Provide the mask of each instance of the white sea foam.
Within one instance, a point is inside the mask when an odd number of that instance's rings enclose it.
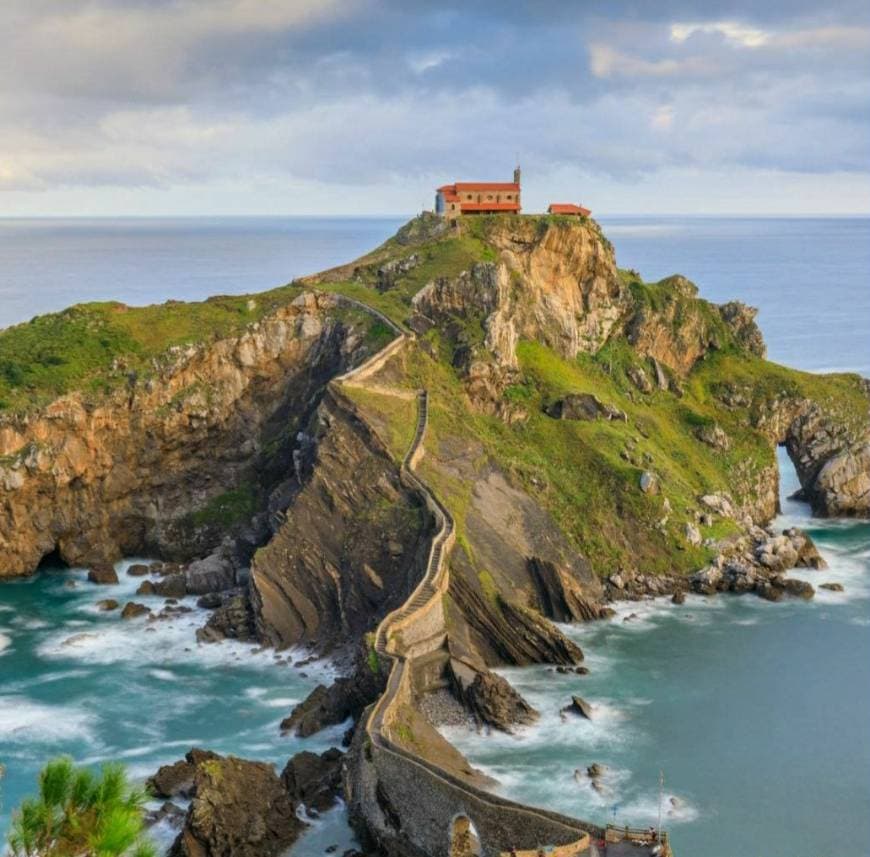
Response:
[[[195,638],[196,629],[203,625],[209,614],[206,610],[196,609],[189,613],[179,614],[171,618],[150,622],[145,619],[122,620],[116,615],[106,622],[86,622],[87,631],[71,634],[67,631],[49,634],[37,646],[37,654],[46,659],[80,659],[91,665],[125,663],[147,664],[160,668],[173,664],[194,664],[205,669],[231,665],[257,670],[276,669],[272,651],[256,648],[250,644],[229,640],[214,644],[198,644]],[[322,681],[328,681],[335,673],[329,662],[320,660],[307,665],[306,670]],[[82,624],[65,623],[68,627],[81,628]]]
[[[0,738],[11,743],[41,743],[49,744],[76,739],[89,741],[93,740],[92,725],[92,716],[82,709],[69,705],[46,705],[18,695],[0,695]]]
[[[170,670],[163,668],[154,668],[147,671],[149,675],[162,681],[178,681],[179,677]]]
[[[8,648],[11,644],[11,637],[4,633],[0,632],[0,654],[3,654]]]

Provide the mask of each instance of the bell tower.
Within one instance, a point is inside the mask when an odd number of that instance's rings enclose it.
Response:
[[[521,181],[521,170],[519,164],[515,168],[513,174],[513,182],[519,185]]]

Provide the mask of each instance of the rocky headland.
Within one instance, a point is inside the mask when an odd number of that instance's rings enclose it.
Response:
[[[786,574],[793,567],[820,568],[823,562],[806,533],[768,529],[779,505],[775,447],[785,445],[815,515],[870,516],[870,429],[867,382],[853,375],[812,375],[769,363],[752,309],[736,302],[712,305],[681,275],[652,284],[616,266],[612,247],[595,222],[582,218],[500,216],[465,220],[455,228],[423,215],[366,257],[278,291],[234,302],[212,330],[159,341],[162,327],[149,317],[149,337],[128,350],[126,340],[58,384],[56,369],[19,368],[0,379],[0,575],[32,574],[46,557],[88,567],[99,584],[108,563],[126,553],[160,557],[141,584],[170,599],[196,594],[214,612],[199,636],[204,645],[231,636],[281,648],[304,646],[337,659],[345,675],[289,712],[282,728],[304,735],[350,719],[343,779],[352,819],[365,842],[390,854],[417,855],[440,833],[419,812],[465,799],[483,808],[487,783],[437,732],[438,719],[465,717],[482,728],[511,730],[537,717],[532,707],[492,667],[541,663],[582,670],[583,653],[553,623],[594,620],[610,615],[609,600],[747,591],[768,599],[812,597],[813,586]],[[239,760],[187,760],[180,777],[196,791],[174,854],[273,853],[252,834],[240,845],[231,813],[261,816],[254,826],[282,845],[294,838],[302,772],[278,776]],[[88,320],[94,334],[111,342],[121,317],[126,337],[137,329],[125,307]],[[571,819],[538,813],[530,829],[567,841],[578,832]],[[23,325],[0,333],[0,356],[26,352],[34,332]],[[500,803],[504,834],[493,820],[492,837],[522,836],[521,807]],[[81,323],[73,310],[52,325]],[[164,309],[174,319],[185,304]]]

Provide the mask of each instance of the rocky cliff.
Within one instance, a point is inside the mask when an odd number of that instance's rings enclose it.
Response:
[[[418,580],[427,547],[430,524],[418,498],[400,484],[397,465],[377,435],[357,413],[351,401],[332,389],[321,403],[310,427],[310,460],[303,462],[302,487],[272,539],[255,555],[251,571],[251,592],[260,637],[278,647],[308,642],[323,651],[362,637],[386,612],[403,604]]]
[[[331,297],[307,294],[285,304],[234,336],[169,348],[155,360],[147,381],[131,374],[120,388],[103,395],[75,391],[35,409],[0,416],[0,576],[31,573],[48,554],[69,564],[88,565],[135,554],[157,555],[169,559],[188,559],[207,553],[231,533],[246,530],[251,549],[268,533],[265,515],[255,516],[266,507],[269,491],[292,476],[296,433],[318,401],[326,381],[362,355],[368,317],[339,306]]]

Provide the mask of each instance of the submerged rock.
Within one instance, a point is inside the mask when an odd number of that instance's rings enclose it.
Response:
[[[537,718],[538,714],[508,682],[501,676],[488,670],[478,670],[467,663],[452,657],[449,664],[449,674],[451,686],[456,697],[478,724],[492,727],[510,733],[515,726],[531,723]]]
[[[105,563],[100,563],[90,567],[88,572],[87,579],[91,582],[102,585],[118,584],[119,580],[116,570],[111,564]]]
[[[592,709],[591,705],[578,695],[572,695],[571,703],[561,710],[565,713],[569,713],[577,715],[590,720],[592,719]]]
[[[97,607],[102,611],[112,611],[118,608],[119,604],[117,600],[113,599],[103,599],[97,602]]]
[[[121,613],[121,618],[126,620],[138,617],[149,613],[149,610],[147,606],[136,602],[127,602],[124,607]]]
[[[172,828],[180,828],[183,824],[185,817],[185,810],[170,801],[165,801],[159,808],[146,811],[143,819],[147,828],[162,822],[167,822]]]
[[[329,809],[334,805],[342,790],[342,762],[344,754],[336,748],[331,748],[319,755],[308,751],[299,752],[289,760],[281,774],[281,780],[292,800],[304,804],[308,810],[314,810],[321,813]]]
[[[130,576],[147,576],[151,571],[150,566],[138,563],[137,564],[133,564],[128,567],[126,573]]]
[[[596,762],[587,767],[586,771],[588,778],[594,779],[602,776],[606,769],[606,766]]]
[[[839,592],[845,591],[843,585],[837,582],[826,582],[821,584],[820,583],[820,588],[830,591]]]

